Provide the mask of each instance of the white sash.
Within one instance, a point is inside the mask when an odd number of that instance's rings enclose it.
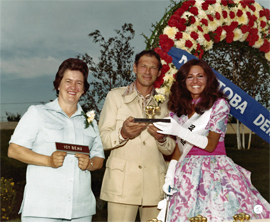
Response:
[[[194,113],[192,117],[185,122],[182,126],[185,128],[189,129],[192,133],[195,133],[201,135],[210,119],[211,111],[212,113],[212,108],[203,113],[202,115],[195,113]],[[182,161],[194,145],[178,137],[177,138],[177,142],[181,155],[180,159],[177,161]],[[175,119],[176,121],[178,120],[176,119]]]

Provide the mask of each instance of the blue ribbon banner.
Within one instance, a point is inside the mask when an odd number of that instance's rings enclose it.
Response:
[[[270,112],[266,108],[229,80],[213,69],[213,70],[217,77],[219,81],[219,85],[220,89],[226,94],[229,100],[231,107],[230,113],[241,122],[264,140],[269,143],[270,141]],[[197,59],[196,57],[189,53],[181,49],[176,48],[172,47],[168,53],[173,59],[173,63],[178,70],[183,64],[192,59]]]

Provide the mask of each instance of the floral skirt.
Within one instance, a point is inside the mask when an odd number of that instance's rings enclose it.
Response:
[[[174,188],[177,192],[169,199],[169,206],[167,214],[167,222],[184,222],[189,221],[189,218],[199,215],[206,217],[208,222],[233,221],[233,215],[244,212],[250,215],[251,219],[261,219],[270,217],[270,205],[260,194],[257,190],[251,183],[250,176],[250,172],[234,163],[230,158],[225,155],[213,156],[199,156],[191,155],[186,157],[183,161],[178,163],[175,171]]]

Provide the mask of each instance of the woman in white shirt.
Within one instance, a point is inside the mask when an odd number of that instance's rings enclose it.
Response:
[[[91,189],[91,176],[90,171],[99,169],[103,166],[104,154],[96,121],[94,119],[88,128],[85,127],[85,119],[82,108],[78,102],[80,97],[88,91],[89,87],[89,83],[87,82],[88,72],[87,64],[81,60],[71,58],[66,60],[61,64],[55,77],[54,86],[58,96],[54,101],[43,105],[30,106],[18,124],[11,138],[8,150],[8,156],[28,164],[27,169],[25,190],[22,205],[19,213],[22,213],[22,222],[27,221],[48,221],[52,222],[57,221],[92,221],[92,216],[95,212],[96,201]],[[88,146],[90,151],[89,155],[81,153],[72,154],[56,150],[56,142],[67,144],[76,144]]]

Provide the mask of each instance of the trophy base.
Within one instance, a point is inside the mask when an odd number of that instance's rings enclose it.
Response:
[[[155,119],[141,118],[134,118],[134,122],[141,123],[147,123],[162,122],[166,122],[170,123],[171,122],[170,119]]]

